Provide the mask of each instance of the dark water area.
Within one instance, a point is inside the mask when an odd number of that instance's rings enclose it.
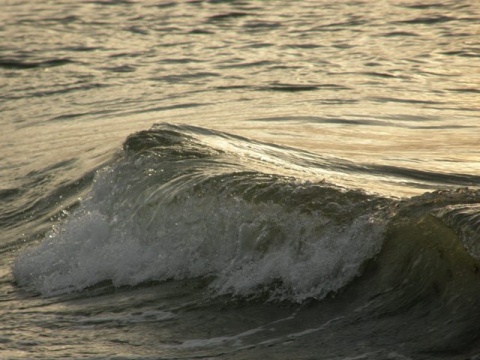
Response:
[[[480,359],[480,131],[478,123],[480,83],[480,5],[475,1],[408,2],[246,1],[59,1],[52,3],[15,0],[2,4],[0,32],[0,359]]]

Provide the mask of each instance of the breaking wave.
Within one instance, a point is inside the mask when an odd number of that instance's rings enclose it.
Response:
[[[385,289],[415,273],[420,279],[417,284],[448,282],[448,276],[438,280],[439,273],[475,273],[480,250],[478,235],[480,192],[471,190],[440,191],[402,200],[388,198],[322,181],[312,181],[292,174],[291,169],[298,169],[298,154],[292,155],[288,150],[201,128],[160,124],[149,130],[131,135],[125,142],[123,151],[113,163],[96,172],[90,192],[64,222],[54,226],[41,243],[26,250],[17,259],[13,267],[13,273],[18,284],[47,296],[79,291],[105,281],[120,286],[175,279],[204,278],[211,296],[226,295],[284,301],[301,302],[310,298],[320,299],[345,287],[374,265],[383,265],[378,287]]]

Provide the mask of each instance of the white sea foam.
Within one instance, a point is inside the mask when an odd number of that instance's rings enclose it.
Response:
[[[309,297],[323,298],[329,292],[338,290],[357,275],[363,262],[374,255],[381,245],[382,222],[369,213],[339,222],[333,220],[319,210],[308,212],[286,207],[272,201],[254,202],[235,196],[216,193],[210,190],[197,193],[186,193],[166,201],[164,191],[174,191],[165,184],[153,188],[146,186],[134,187],[131,182],[115,169],[109,168],[99,172],[89,196],[66,222],[54,228],[38,246],[27,249],[15,262],[13,272],[18,283],[48,296],[74,291],[78,291],[103,281],[110,281],[116,286],[133,285],[152,280],[181,279],[207,276],[212,278],[209,287],[216,294],[230,294],[242,296],[254,296],[267,293],[272,299],[301,301]],[[182,182],[176,177],[175,185],[182,188]]]

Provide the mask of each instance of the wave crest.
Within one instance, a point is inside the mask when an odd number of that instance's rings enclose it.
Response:
[[[114,164],[97,172],[90,194],[68,220],[54,228],[40,245],[24,252],[15,262],[14,275],[19,283],[47,295],[80,290],[106,280],[116,285],[135,285],[143,282],[200,277],[210,278],[209,289],[215,294],[230,294],[249,297],[264,296],[278,300],[301,301],[309,297],[321,298],[330,292],[338,290],[359,274],[362,264],[378,252],[381,246],[384,227],[381,208],[387,201],[358,191],[348,190],[325,183],[310,183],[274,174],[266,174],[248,168],[233,154],[216,149],[167,126],[131,136],[125,143],[125,155]]]

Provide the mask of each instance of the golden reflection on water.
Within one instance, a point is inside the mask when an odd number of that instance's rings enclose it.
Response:
[[[155,122],[187,123],[237,134],[263,141],[291,146],[324,155],[342,158],[356,163],[403,167],[423,171],[480,175],[478,125],[480,70],[478,59],[480,24],[476,19],[480,11],[473,1],[437,6],[399,1],[353,3],[324,1],[284,2],[245,3],[179,3],[169,7],[153,6],[149,3],[134,3],[127,6],[104,6],[94,3],[68,3],[58,6],[29,2],[14,4],[4,10],[10,14],[3,28],[5,45],[14,54],[18,45],[33,54],[30,63],[56,58],[72,60],[67,65],[29,70],[9,70],[6,78],[9,94],[16,94],[3,113],[4,121],[0,149],[8,160],[7,167],[20,178],[37,168],[60,161],[59,156],[77,159],[78,170],[88,168],[106,158],[119,147],[130,133],[148,128]],[[403,194],[425,191],[408,185],[386,185],[386,193]],[[350,176],[353,184],[362,187],[363,177]]]

